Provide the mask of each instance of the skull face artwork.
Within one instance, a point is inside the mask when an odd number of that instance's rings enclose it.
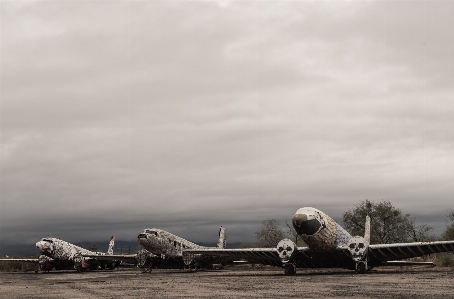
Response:
[[[277,247],[277,251],[281,260],[284,262],[288,262],[293,256],[296,252],[297,251],[297,247],[295,243],[289,239],[283,239],[278,243]]]
[[[365,259],[368,250],[369,244],[364,238],[359,236],[356,236],[351,238],[349,242],[348,249],[351,255],[353,260],[357,262]]]

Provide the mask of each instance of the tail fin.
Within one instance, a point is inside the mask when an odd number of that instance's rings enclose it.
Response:
[[[368,214],[366,217],[365,227],[364,238],[370,245],[370,222],[371,220]]]
[[[108,248],[107,255],[113,255],[114,244],[115,238],[113,235],[110,240],[109,246]]]
[[[219,232],[219,237],[217,245],[217,248],[221,249],[225,249],[226,245],[226,241],[225,228],[224,229],[221,225]]]

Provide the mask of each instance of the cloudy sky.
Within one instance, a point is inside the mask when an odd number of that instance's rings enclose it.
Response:
[[[299,207],[315,206],[340,222],[344,212],[366,199],[378,202],[383,199],[413,216],[418,224],[430,224],[438,235],[444,230],[447,210],[454,208],[454,1],[88,1],[1,1],[1,138],[0,243],[4,246],[14,243],[33,244],[43,236],[52,235],[73,242],[108,239],[112,234],[122,240],[135,240],[138,233],[147,227],[160,227],[196,242],[216,242],[219,225],[227,227],[228,242],[253,241],[253,233],[264,219],[276,218],[285,224]]]

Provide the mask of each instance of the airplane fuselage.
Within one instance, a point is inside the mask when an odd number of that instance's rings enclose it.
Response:
[[[88,269],[97,269],[99,266],[104,267],[107,265],[100,264],[93,258],[86,258],[82,255],[103,255],[106,253],[91,251],[70,243],[57,238],[52,238],[48,237],[42,239],[35,244],[41,255],[39,259],[40,268],[43,270],[50,270],[55,267],[66,267],[71,264],[76,270]],[[113,242],[114,238],[112,237],[109,247],[109,251],[113,251]]]
[[[203,247],[166,231],[159,229],[153,228],[145,229],[142,233],[138,235],[138,240],[140,245],[148,251],[155,255],[163,255],[169,257],[181,257],[184,249],[199,249]]]
[[[139,244],[144,248],[137,253],[137,262],[139,268],[148,268],[151,270],[152,267],[178,267],[176,268],[196,266],[197,267],[209,267],[222,262],[226,262],[232,260],[220,257],[206,256],[202,254],[185,254],[184,252],[188,250],[225,249],[225,229],[221,226],[219,233],[219,237],[217,247],[207,247],[198,245],[185,239],[163,230],[155,228],[144,229],[138,236]]]
[[[79,254],[96,254],[96,253],[67,242],[60,239],[54,238],[44,238],[35,244],[40,253],[54,259],[63,260],[73,260]]]

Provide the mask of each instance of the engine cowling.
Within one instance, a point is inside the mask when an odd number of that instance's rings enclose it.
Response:
[[[359,236],[355,236],[350,239],[348,245],[348,249],[351,255],[352,259],[356,262],[362,261],[366,259],[368,251],[369,246],[369,242],[366,241],[365,238]]]
[[[79,252],[75,254],[73,258],[74,265],[74,269],[75,269],[78,271],[84,270],[90,268],[91,264],[87,261],[85,259],[80,252]]]
[[[54,268],[54,264],[52,259],[44,255],[40,255],[38,259],[39,269],[43,271],[49,271],[53,269]]]
[[[288,263],[293,260],[296,255],[297,250],[297,246],[294,242],[289,239],[282,239],[277,245],[277,250],[279,257],[283,263],[284,264]]]
[[[357,272],[362,274],[365,273],[368,268],[368,254],[369,242],[364,238],[359,236],[355,236],[350,239],[348,245],[348,249],[352,258],[356,265],[355,267]]]
[[[137,267],[141,268],[145,268],[151,266],[150,252],[144,249],[140,249],[142,250],[139,250],[136,257],[137,259]]]

